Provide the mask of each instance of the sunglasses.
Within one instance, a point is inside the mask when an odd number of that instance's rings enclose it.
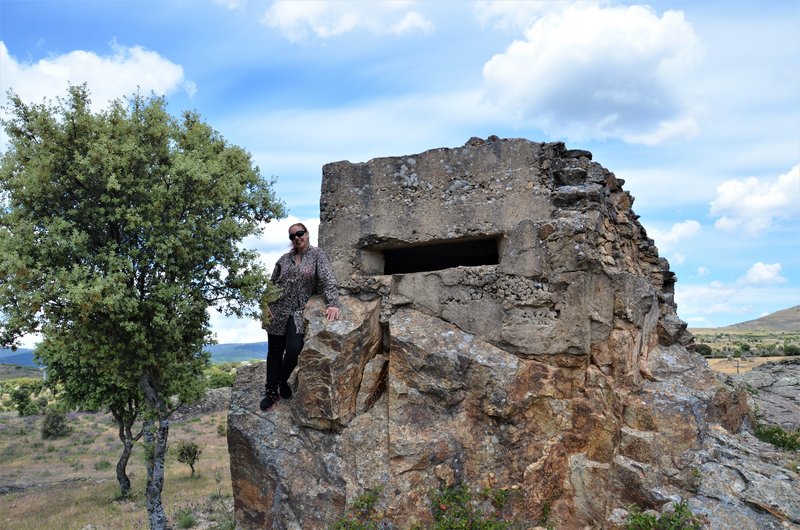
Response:
[[[302,237],[308,232],[306,231],[301,229],[289,235],[289,239],[293,242],[296,237]]]

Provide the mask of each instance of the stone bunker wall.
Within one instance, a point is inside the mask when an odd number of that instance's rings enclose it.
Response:
[[[323,167],[320,244],[328,253],[344,290],[382,293],[386,308],[410,304],[519,355],[559,365],[573,365],[606,340],[612,330],[614,305],[625,307],[634,329],[629,355],[612,363],[610,352],[595,350],[594,361],[606,371],[638,378],[634,366],[653,344],[658,317],[676,314],[672,295],[674,276],[631,210],[633,199],[622,187],[624,182],[595,162],[588,151],[566,149],[562,143],[546,144],[492,137],[487,141],[472,139],[463,148],[431,150],[418,155],[375,159],[363,164],[340,162]]]

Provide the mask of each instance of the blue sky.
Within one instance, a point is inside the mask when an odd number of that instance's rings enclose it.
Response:
[[[63,95],[68,82],[88,82],[96,108],[140,88],[166,95],[172,113],[194,108],[229,141],[247,148],[265,176],[277,177],[276,191],[289,208],[291,219],[268,226],[263,238],[247,242],[260,250],[269,267],[287,247],[286,230],[293,220],[305,220],[316,236],[321,168],[326,162],[411,154],[438,147],[457,147],[473,136],[523,137],[536,141],[565,141],[568,147],[591,150],[595,160],[626,181],[625,188],[636,197],[634,209],[679,278],[675,291],[681,317],[695,327],[723,326],[800,304],[800,30],[800,1],[523,2],[409,1],[382,2],[186,1],[26,1],[0,0],[0,90],[12,89],[29,103]],[[250,342],[267,340],[257,323],[212,317],[219,342]]]

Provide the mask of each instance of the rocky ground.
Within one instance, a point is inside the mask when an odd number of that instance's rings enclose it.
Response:
[[[789,358],[783,361],[766,363],[748,372],[734,376],[734,379],[746,385],[751,395],[750,399],[751,407],[755,410],[760,421],[769,425],[776,425],[788,430],[794,431],[800,429],[800,358]]]

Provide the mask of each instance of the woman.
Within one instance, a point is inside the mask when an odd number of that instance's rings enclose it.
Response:
[[[303,346],[304,336],[304,327],[303,310],[310,297],[319,290],[323,293],[327,304],[326,317],[330,322],[339,318],[338,292],[335,278],[325,253],[317,247],[310,246],[308,229],[301,223],[296,223],[289,228],[289,237],[293,249],[281,257],[276,264],[270,280],[281,289],[280,298],[268,307],[271,319],[266,329],[268,333],[268,350],[267,361],[266,394],[260,405],[261,410],[267,411],[281,399],[290,399],[293,391],[287,382],[297,363],[298,356]]]

